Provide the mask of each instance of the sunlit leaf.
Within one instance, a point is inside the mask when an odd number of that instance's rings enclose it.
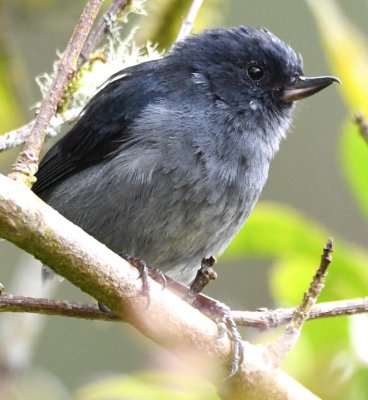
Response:
[[[368,112],[368,103],[367,99],[368,87],[368,41],[350,22],[344,15],[334,0],[307,0],[307,3],[315,16],[328,58],[334,73],[341,79],[343,84],[341,90],[348,107],[354,111]]]
[[[297,212],[289,207],[275,204],[262,202],[257,205],[249,220],[228,248],[223,257],[231,258],[250,257],[268,257],[275,260],[271,282],[271,286],[276,299],[280,302],[291,305],[299,302],[319,264],[322,249],[329,236],[334,236],[332,232],[328,232],[317,223]],[[368,291],[368,253],[351,244],[345,242],[336,236],[334,242],[335,251],[327,286],[320,299],[339,300],[350,297],[365,296]]]
[[[147,3],[148,16],[142,22],[141,27],[137,33],[137,39],[144,42],[149,40],[155,44],[157,43],[160,50],[168,50],[177,37],[182,21],[187,15],[189,8],[192,4],[192,0],[156,0]],[[220,25],[229,7],[226,2],[219,0],[213,0],[209,1],[204,1],[202,6],[194,22],[193,32],[198,32],[211,26]]]
[[[4,79],[0,79],[0,105],[1,103],[0,112],[0,135],[6,132],[11,129],[15,128],[21,121],[19,110],[17,106],[15,98],[12,92],[11,86],[8,80]],[[9,66],[5,60],[0,56],[0,76],[9,76]]]
[[[230,245],[224,255],[224,257],[237,257],[246,255],[253,257],[274,257],[279,258],[294,252],[301,254],[312,254],[324,244],[328,237],[328,233],[321,227],[316,224],[309,223],[308,220],[291,208],[283,205],[274,203],[259,202],[244,227]]]
[[[341,164],[346,176],[351,189],[360,207],[367,217],[368,215],[368,146],[359,133],[358,127],[351,122],[343,126],[340,145],[341,151]]]
[[[359,111],[367,118],[368,114],[368,41],[347,19],[333,0],[318,1],[314,0],[307,0],[316,18],[325,47],[327,51],[328,57],[334,71],[343,80],[342,95],[352,113]],[[368,147],[361,138],[357,128],[351,123],[346,123],[343,128],[340,146],[341,164],[347,178],[348,183],[360,207],[367,216],[368,214]]]

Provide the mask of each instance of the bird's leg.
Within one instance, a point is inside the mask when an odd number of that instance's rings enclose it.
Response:
[[[232,365],[230,374],[228,375],[228,379],[234,376],[239,371],[239,367],[243,360],[244,351],[241,336],[238,330],[235,322],[231,315],[230,308],[223,303],[220,302],[201,293],[198,293],[191,304],[200,311],[206,315],[216,323],[219,331],[219,340],[227,333],[231,341],[233,358],[232,359]]]
[[[213,266],[217,260],[211,256],[208,258],[203,258],[201,262],[201,266],[198,270],[196,276],[191,284],[188,292],[188,296],[193,298],[202,291],[205,286],[212,280],[215,280],[217,277],[217,273],[214,271]]]

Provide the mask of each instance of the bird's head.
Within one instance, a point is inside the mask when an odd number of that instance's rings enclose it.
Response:
[[[256,29],[242,26],[235,28],[225,28],[209,30],[199,35],[192,36],[175,46],[171,53],[178,60],[181,65],[191,71],[194,81],[200,85],[205,86],[210,96],[220,104],[243,116],[250,129],[255,126],[269,132],[281,127],[278,131],[284,132],[289,121],[294,102],[314,94],[335,82],[340,82],[337,78],[329,76],[310,78],[304,76],[302,58],[290,47],[266,29]]]

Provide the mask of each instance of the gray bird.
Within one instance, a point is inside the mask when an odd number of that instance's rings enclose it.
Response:
[[[302,59],[287,45],[266,29],[243,27],[208,30],[199,35],[192,36],[177,44],[160,60],[150,61],[125,69],[111,77],[109,83],[90,101],[76,125],[57,143],[52,147],[41,162],[33,190],[56,210],[117,253],[126,253],[140,258],[182,283],[188,283],[193,279],[202,259],[222,252],[246,221],[255,205],[267,178],[269,165],[290,125],[295,101],[309,96],[339,80],[333,77],[305,78],[302,69]]]

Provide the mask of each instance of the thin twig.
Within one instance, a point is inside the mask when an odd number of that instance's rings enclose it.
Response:
[[[186,17],[182,22],[180,30],[177,37],[176,42],[182,41],[184,38],[191,34],[193,27],[194,22],[201,6],[203,2],[203,0],[193,0],[192,4]]]
[[[329,238],[327,243],[323,250],[323,254],[321,255],[321,259],[320,266],[317,271],[312,281],[308,290],[305,294],[303,298],[302,302],[298,308],[296,309],[290,322],[293,328],[300,330],[303,324],[308,317],[312,306],[316,303],[317,299],[324,287],[324,283],[327,273],[327,269],[330,264],[332,260],[333,243],[332,238]]]
[[[295,306],[294,308],[270,310],[250,311],[231,311],[232,316],[237,325],[241,326],[252,327],[262,330],[265,330],[282,326],[290,322],[296,310]],[[368,313],[368,297],[361,298],[339,301],[327,302],[314,305],[311,309],[308,320],[341,316],[345,316],[364,313]]]
[[[0,153],[16,147],[22,145],[28,138],[34,124],[35,120],[33,120],[26,124],[18,128],[8,132],[0,136]]]
[[[12,179],[21,181],[30,186],[34,180],[34,175],[37,171],[39,155],[45,136],[46,130],[52,117],[55,113],[65,91],[77,68],[78,58],[84,44],[99,10],[104,0],[89,0],[84,9],[76,27],[64,53],[58,65],[57,70],[48,93],[42,103],[31,132],[26,142],[24,150],[20,154],[9,175]]]
[[[91,32],[82,49],[78,62],[78,67],[80,67],[83,63],[87,61],[99,43],[104,34],[110,32],[111,25],[115,22],[119,15],[131,2],[131,0],[112,0],[112,1],[106,12],[104,14],[98,21],[95,28]]]
[[[367,144],[368,144],[368,123],[363,114],[361,113],[357,113],[354,119],[354,121],[358,126],[360,130],[361,135]]]
[[[274,342],[267,346],[274,366],[279,366],[292,349],[297,341],[299,337],[302,328],[305,322],[309,317],[311,310],[322,290],[323,290],[325,278],[327,275],[327,269],[332,260],[333,243],[332,238],[329,238],[326,245],[323,249],[323,253],[321,257],[320,265],[311,283],[307,292],[305,292],[302,302],[295,310],[290,322],[287,325],[283,335]]]
[[[65,316],[86,319],[113,321],[121,321],[121,319],[114,314],[100,311],[97,306],[62,300],[58,300],[20,296],[16,296],[5,294],[1,296],[0,291],[0,312],[36,313],[59,316]],[[295,312],[296,308],[253,311],[231,311],[231,316],[238,326],[253,327],[260,330],[266,330],[276,328],[286,324],[290,322]],[[339,301],[321,303],[313,306],[308,317],[309,320],[368,313],[368,297]]]
[[[65,316],[86,319],[114,321],[121,321],[121,319],[114,314],[100,311],[97,306],[62,300],[58,300],[3,294],[0,298],[0,312],[36,313],[59,316]],[[296,308],[253,311],[231,311],[231,315],[238,326],[253,327],[262,330],[266,330],[279,327],[290,322],[294,313]],[[308,320],[368,313],[368,297],[339,301],[321,303],[313,306],[309,315]]]
[[[87,304],[83,304],[75,302],[42,298],[37,298],[22,296],[16,296],[4,294],[5,295],[0,296],[0,312],[20,312],[41,314],[48,315],[54,315],[95,320],[114,321],[122,321],[122,318],[117,316],[110,312],[102,312],[97,305]]]
[[[1,136],[0,137],[0,153],[16,147],[22,145],[28,138],[34,124],[36,120],[32,120],[27,124],[21,127],[11,131]],[[72,121],[78,118],[82,110],[82,106],[65,111],[61,114],[57,113],[51,118],[49,126],[46,132],[45,139],[55,136],[59,132],[61,127],[68,121]]]

